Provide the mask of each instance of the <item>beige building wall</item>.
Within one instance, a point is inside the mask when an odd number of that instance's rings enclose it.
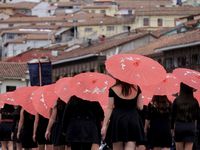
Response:
[[[136,16],[135,21],[134,25],[133,23],[133,28],[149,27],[153,28],[160,27],[174,27],[175,25],[175,19],[182,17],[183,16]],[[149,19],[149,25],[144,25],[144,21],[146,17],[147,18]],[[162,25],[159,26],[158,22],[159,19],[162,20]]]
[[[97,26],[99,25],[93,26],[81,26],[77,28],[78,36],[78,38],[83,39],[92,38],[90,39],[95,39],[101,36],[102,35],[106,35],[104,36],[108,37],[121,33],[126,32],[128,31],[127,26],[132,26],[132,24],[118,24],[113,25],[105,25]]]
[[[103,8],[86,8],[82,9],[90,13],[94,13],[101,14],[99,13],[106,14],[108,16],[115,16],[116,13],[117,15],[118,10],[117,6],[113,6],[115,5],[112,6]]]
[[[70,2],[70,0],[44,0],[42,1],[49,2]]]

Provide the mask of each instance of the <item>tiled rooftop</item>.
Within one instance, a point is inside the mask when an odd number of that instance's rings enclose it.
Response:
[[[27,69],[27,64],[25,63],[8,62],[0,62],[0,78],[11,78],[18,79],[25,78],[26,73]]]

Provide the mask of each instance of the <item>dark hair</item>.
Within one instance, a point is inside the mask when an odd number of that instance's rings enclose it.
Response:
[[[122,92],[123,96],[127,96],[131,94],[131,91],[133,87],[136,91],[136,87],[135,89],[134,85],[121,81],[117,79],[116,80],[116,85],[121,85],[122,89]]]
[[[176,101],[176,107],[177,111],[176,109],[177,114],[176,115],[176,119],[182,121],[194,121],[195,119],[199,108],[198,107],[198,103],[196,99],[195,99],[193,95],[193,90],[195,90],[191,87],[183,83],[181,83],[180,88],[180,93],[178,97],[177,97],[175,101]]]
[[[166,113],[167,111],[167,113],[171,111],[171,105],[172,105],[170,101],[168,99],[166,95],[160,96],[162,95],[154,95],[152,99],[152,101],[153,105],[157,108],[160,113]]]
[[[193,94],[194,88],[191,87],[181,82],[180,87],[180,96],[185,96],[194,97]]]

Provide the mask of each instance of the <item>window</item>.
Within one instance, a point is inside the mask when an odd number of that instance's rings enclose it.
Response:
[[[190,16],[186,19],[189,21],[194,20],[194,16]]]
[[[101,73],[105,73],[105,65],[104,64],[100,64],[99,69],[99,70]]]
[[[107,12],[104,10],[100,10],[100,13],[105,14]]]
[[[13,56],[16,56],[17,55],[17,51],[15,50],[13,50]]]
[[[107,26],[107,31],[114,31],[114,26]]]
[[[132,10],[128,10],[128,15],[132,15]]]
[[[162,64],[162,59],[158,59],[157,62],[161,64]]]
[[[12,91],[16,90],[16,86],[6,86],[6,92]]]
[[[163,20],[160,18],[159,17],[157,21],[158,25],[159,26],[163,26]]]
[[[198,54],[193,54],[191,60],[191,61],[193,65],[198,64],[200,63],[199,56]]]
[[[7,38],[10,39],[14,39],[14,34],[13,33],[9,33],[8,35],[7,33]]]
[[[95,13],[95,10],[91,10],[91,13]]]
[[[55,22],[51,22],[50,25],[56,25]]]
[[[95,72],[95,69],[90,69],[90,72]]]
[[[172,68],[173,68],[174,64],[173,66],[173,58],[166,58],[165,61],[165,66],[167,69]]]
[[[182,67],[186,66],[187,62],[186,61],[186,57],[184,56],[182,57],[178,57],[177,61],[178,59],[178,67]]]
[[[85,32],[92,32],[92,28],[85,28]]]
[[[143,26],[149,26],[149,18],[144,18],[143,21]]]
[[[13,27],[15,25],[13,24],[9,24],[9,27]]]
[[[123,31],[129,31],[130,26],[123,26]]]

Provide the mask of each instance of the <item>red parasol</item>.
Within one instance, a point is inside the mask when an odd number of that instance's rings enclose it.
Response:
[[[100,104],[103,105],[108,101],[109,88],[115,84],[115,80],[111,77],[107,75],[99,73],[93,72],[88,72],[86,73],[82,73],[75,76],[73,78],[71,81],[71,85],[74,95],[75,95],[80,98],[93,101],[99,101]]]
[[[13,92],[14,94],[13,90],[12,92],[8,92],[1,94],[0,95],[1,106],[2,105],[5,103],[6,104],[14,105],[18,105],[16,102],[16,101],[13,96]]]
[[[149,85],[156,84],[160,82],[164,79],[166,75],[166,71],[163,67],[162,65],[161,65],[156,61],[152,59],[141,55],[131,54],[119,54],[111,57],[106,61],[106,68],[109,73],[114,77],[122,81],[132,84],[136,84],[140,86],[143,85]]]
[[[62,78],[58,80],[55,84],[55,92],[58,96],[59,97],[65,102],[67,102],[72,95],[73,95],[72,93],[70,84],[72,77],[64,77],[66,78]]]
[[[187,85],[196,89],[200,89],[200,72],[190,69],[182,68],[177,68],[173,70],[173,74],[181,81],[179,82],[182,82]]]
[[[36,111],[33,106],[32,101],[30,98],[31,95],[33,91],[34,91],[39,88],[36,86],[32,86],[30,87],[23,87],[17,88],[14,92],[14,97],[16,101],[17,104],[23,107],[23,109],[30,113],[30,114],[35,115],[36,115]]]
[[[143,92],[144,90],[144,93],[147,93],[151,95],[171,95],[179,92],[180,88],[180,82],[173,74],[169,73],[167,75],[166,73],[166,78],[159,83],[154,85],[146,86],[142,86],[141,88]]]
[[[46,118],[49,118],[50,116],[50,110],[55,104],[58,98],[59,97],[55,94],[54,90],[55,86],[55,84],[50,84],[52,85],[47,85],[39,87],[39,88],[32,93],[31,97],[33,105],[34,106],[36,111],[40,114]]]
[[[197,100],[200,106],[200,90],[196,90],[198,91],[194,92],[194,96]]]

